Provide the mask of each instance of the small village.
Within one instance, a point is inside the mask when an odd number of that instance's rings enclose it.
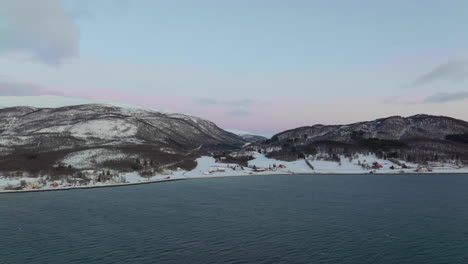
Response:
[[[395,160],[390,161],[375,159],[341,159],[337,162],[318,159],[307,158],[291,162],[285,162],[267,158],[260,154],[256,154],[255,159],[250,161],[247,166],[231,163],[225,163],[225,157],[215,159],[210,157],[202,157],[197,160],[197,167],[189,172],[178,167],[173,170],[167,169],[160,171],[147,168],[141,171],[125,172],[108,169],[93,170],[91,169],[81,170],[71,175],[67,175],[51,177],[47,175],[34,176],[25,171],[10,171],[0,178],[0,191],[6,192],[27,191],[61,190],[65,189],[101,187],[150,183],[195,178],[242,176],[278,174],[376,174],[421,173],[447,173],[461,171],[463,167],[436,162],[428,162],[424,165],[408,164]]]

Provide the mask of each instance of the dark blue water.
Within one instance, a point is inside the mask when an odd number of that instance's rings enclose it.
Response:
[[[54,192],[0,195],[0,263],[215,263],[403,263],[464,263],[468,263],[468,175],[313,175],[309,176],[266,176],[194,180],[126,187]]]

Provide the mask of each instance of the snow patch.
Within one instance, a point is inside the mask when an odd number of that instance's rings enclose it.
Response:
[[[67,166],[70,165],[75,168],[80,169],[94,169],[98,165],[104,163],[102,162],[128,159],[134,157],[128,157],[130,156],[121,152],[121,151],[105,149],[89,149],[91,150],[86,150],[72,153],[67,155],[61,162]]]
[[[136,135],[137,131],[137,126],[128,122],[124,120],[117,120],[92,120],[84,122],[74,125],[64,125],[51,127],[38,130],[36,133],[69,133],[74,136],[79,137],[86,137],[109,138],[119,138],[130,137]]]

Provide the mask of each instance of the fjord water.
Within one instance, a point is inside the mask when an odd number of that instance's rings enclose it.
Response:
[[[468,263],[468,175],[298,175],[294,176],[265,176],[193,180],[124,187],[53,192],[0,195],[0,263],[360,263]]]

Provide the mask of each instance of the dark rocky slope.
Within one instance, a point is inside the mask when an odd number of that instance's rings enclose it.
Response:
[[[318,152],[330,152],[338,154],[345,154],[353,152],[374,152],[380,156],[420,162],[436,160],[451,160],[455,159],[468,162],[468,144],[464,141],[468,132],[468,122],[448,117],[425,115],[415,115],[408,118],[397,116],[345,125],[317,125],[306,127],[302,127],[286,131],[273,136],[271,140],[267,140],[249,147],[261,151],[268,152],[270,156],[287,159],[291,159]]]

